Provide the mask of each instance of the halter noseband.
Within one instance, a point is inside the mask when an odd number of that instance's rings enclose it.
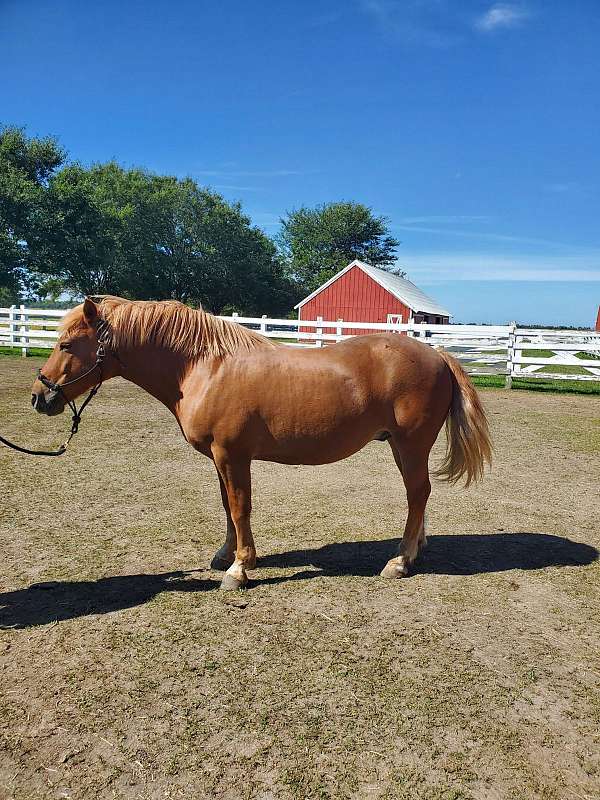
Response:
[[[44,451],[32,450],[21,447],[0,436],[0,442],[17,451],[32,455],[49,456],[60,456],[65,452],[71,440],[78,430],[83,411],[101,387],[103,380],[102,366],[107,354],[105,338],[108,328],[108,323],[101,319],[96,327],[98,344],[95,364],[78,377],[60,384],[53,382],[43,374],[41,369],[38,370],[37,379],[52,392],[54,396],[60,395],[72,413],[72,423],[70,433],[66,441],[55,451]],[[65,395],[63,389],[78,382],[93,373],[97,368],[99,372],[99,380],[92,388],[78,410],[75,400],[69,400]]]

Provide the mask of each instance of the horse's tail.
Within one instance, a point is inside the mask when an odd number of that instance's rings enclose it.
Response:
[[[487,419],[477,392],[458,360],[445,351],[439,351],[450,372],[452,383],[452,399],[446,422],[447,442],[446,455],[440,467],[435,474],[453,483],[466,476],[466,487],[472,482],[480,480],[483,476],[485,464],[491,465],[492,455],[492,446]]]

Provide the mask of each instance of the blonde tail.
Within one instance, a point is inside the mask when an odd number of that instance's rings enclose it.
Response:
[[[446,363],[451,374],[453,389],[451,405],[446,421],[447,441],[446,455],[440,467],[435,474],[454,484],[466,475],[465,486],[482,478],[486,463],[491,466],[492,456],[492,447],[487,419],[478,395],[467,374],[457,359],[446,352],[440,350],[440,354]]]

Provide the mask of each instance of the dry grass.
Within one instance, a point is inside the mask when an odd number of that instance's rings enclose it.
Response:
[[[483,390],[496,444],[496,466],[483,485],[466,491],[436,484],[430,505],[430,544],[412,578],[391,583],[377,577],[402,527],[406,504],[387,445],[375,443],[345,463],[317,468],[255,464],[255,532],[261,558],[252,589],[229,597],[217,591],[219,576],[205,569],[224,532],[218,487],[211,464],[187,448],[169,414],[142,392],[114,381],[95,399],[71,452],[62,459],[39,460],[0,451],[1,504],[0,631],[0,798],[165,798],[273,799],[554,800],[600,797],[600,602],[598,469],[600,398]],[[68,421],[37,418],[26,406],[33,361],[0,360],[2,432],[29,444],[61,442]]]

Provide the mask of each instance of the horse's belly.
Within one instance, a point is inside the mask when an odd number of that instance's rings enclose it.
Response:
[[[314,465],[332,463],[348,457],[357,452],[373,439],[378,431],[377,426],[365,425],[336,431],[321,435],[311,435],[287,437],[280,439],[273,439],[261,443],[255,452],[255,459],[287,464],[299,464]]]

